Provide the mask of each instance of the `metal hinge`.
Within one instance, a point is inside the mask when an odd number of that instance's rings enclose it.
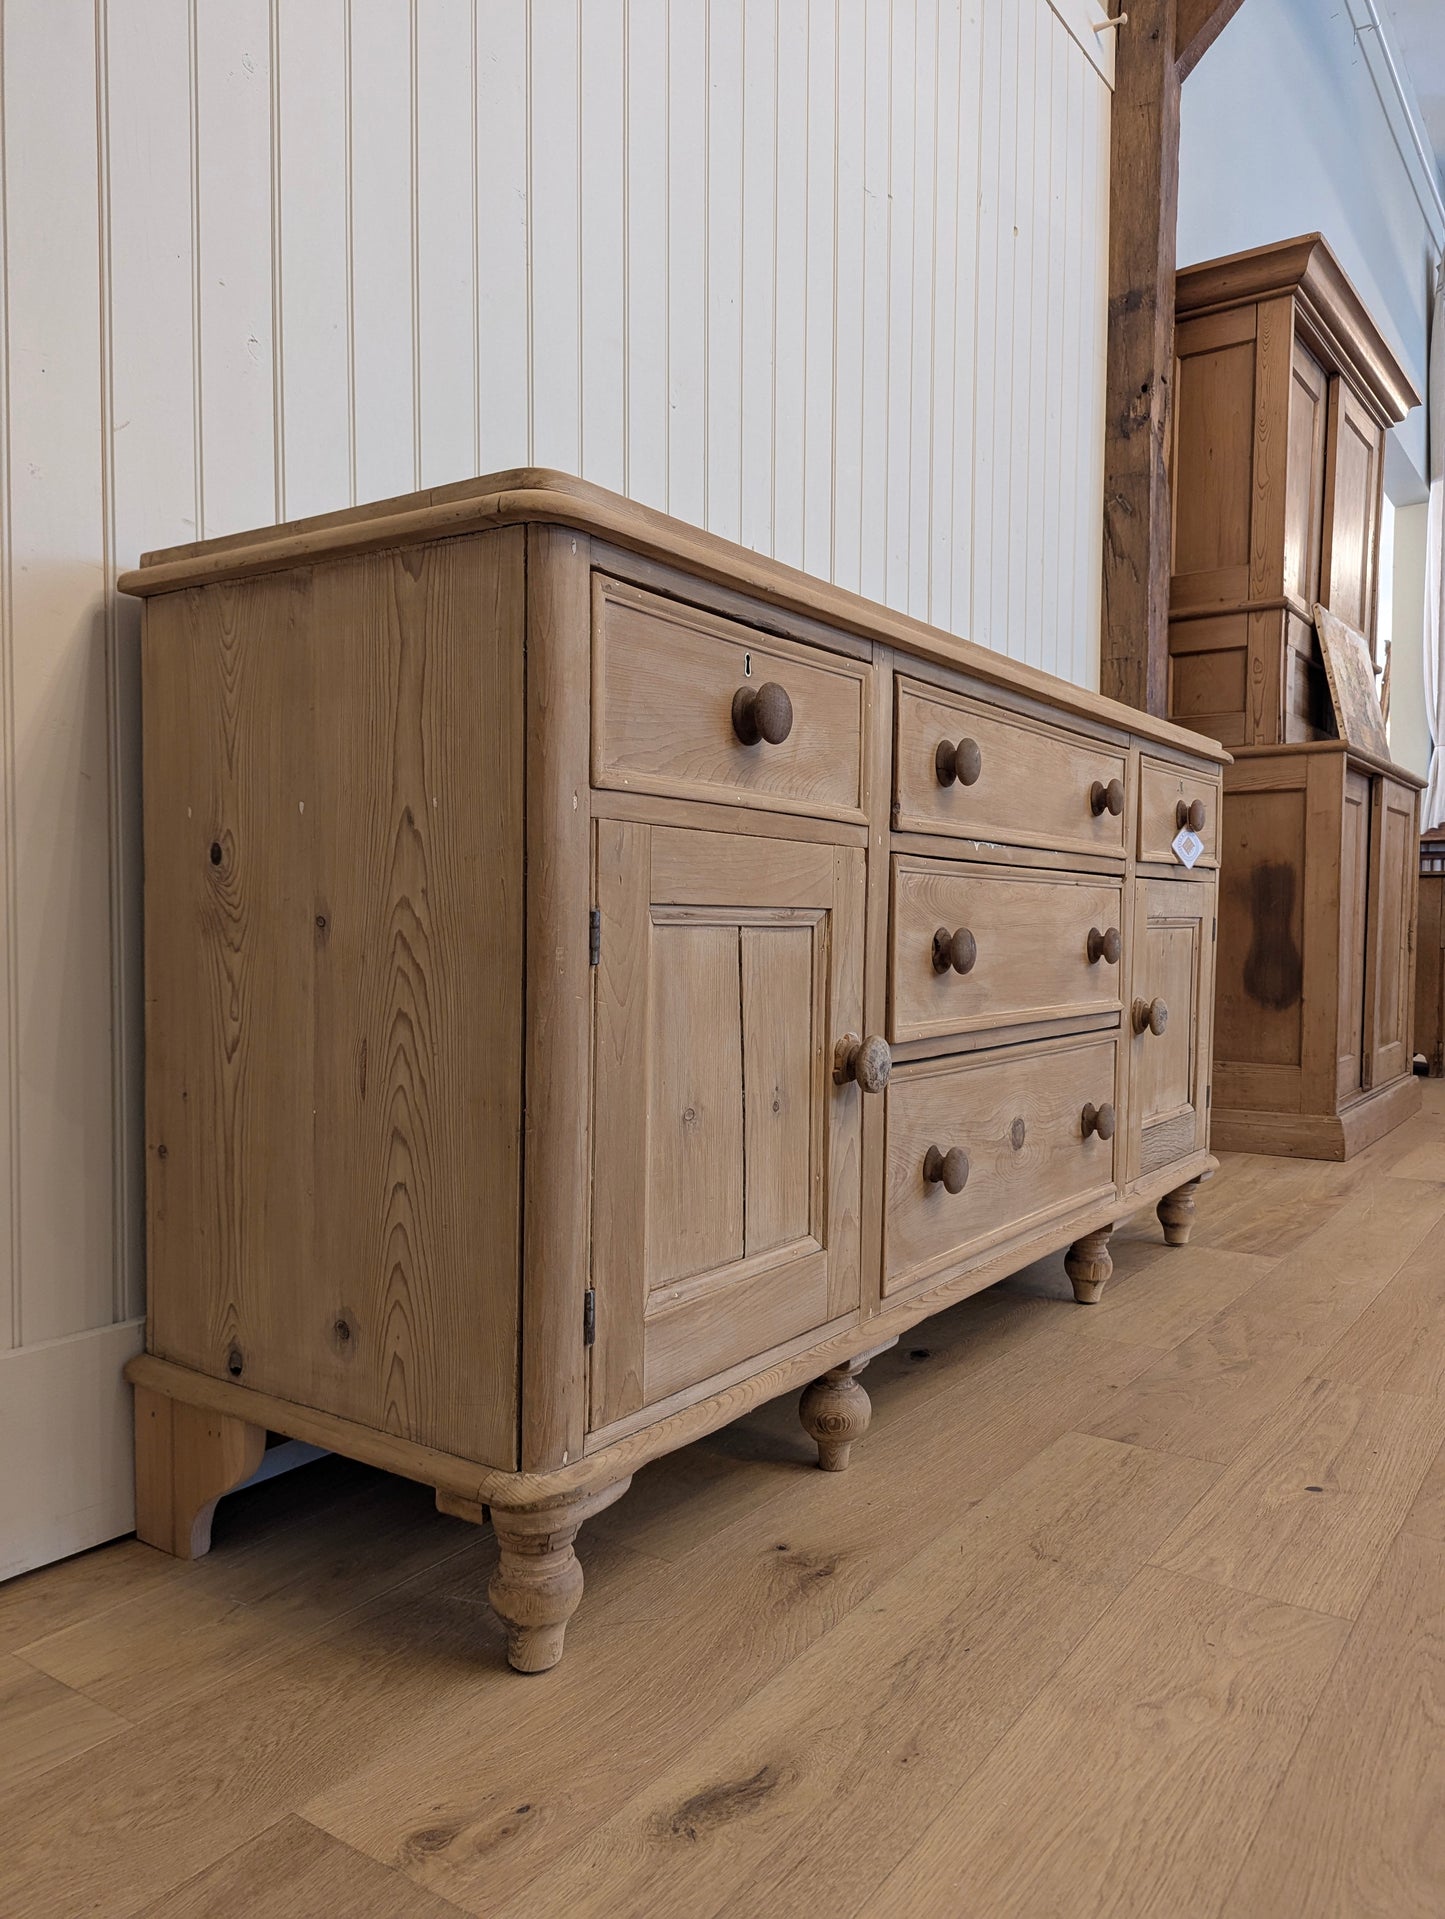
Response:
[[[1217,941],[1217,916],[1213,919],[1212,926],[1212,933],[1211,935],[1212,941]]]
[[[594,1289],[588,1288],[584,1294],[583,1342],[586,1347],[594,1346],[596,1333],[596,1295]]]
[[[1206,1110],[1210,1109],[1212,1105],[1212,1083],[1206,1088]]]
[[[594,908],[590,910],[589,929],[589,964],[594,967],[600,965],[601,925],[600,909]]]

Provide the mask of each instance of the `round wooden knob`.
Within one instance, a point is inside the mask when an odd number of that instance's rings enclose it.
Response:
[[[1140,999],[1135,1001],[1133,1010],[1135,1031],[1141,1034],[1146,1031],[1156,1036],[1162,1035],[1166,1029],[1169,1017],[1167,1004],[1159,997],[1148,1001]]]
[[[1098,816],[1107,811],[1112,816],[1120,816],[1123,811],[1125,795],[1123,784],[1118,778],[1111,778],[1106,785],[1096,780],[1090,788],[1090,804],[1093,815]]]
[[[937,746],[935,762],[939,783],[946,786],[956,782],[965,786],[973,785],[981,775],[981,752],[977,742],[970,738],[964,738],[955,743],[943,741]]]
[[[735,693],[732,704],[732,724],[738,740],[745,745],[754,745],[761,741],[775,745],[785,742],[792,730],[793,712],[791,701],[785,689],[777,683],[767,682],[755,688],[743,686]]]
[[[1117,964],[1121,956],[1122,944],[1119,929],[1111,927],[1104,932],[1096,927],[1090,929],[1087,939],[1087,956],[1091,964],[1101,960],[1111,965]]]
[[[863,1092],[872,1094],[884,1091],[891,1075],[891,1053],[885,1040],[878,1035],[861,1039],[855,1034],[847,1034],[838,1043],[835,1049],[833,1078],[837,1085],[855,1081]]]
[[[1106,1102],[1096,1108],[1092,1103],[1087,1103],[1082,1110],[1081,1121],[1082,1134],[1085,1139],[1095,1134],[1103,1142],[1113,1138],[1116,1128],[1115,1108],[1111,1103]]]
[[[925,1181],[931,1184],[941,1184],[949,1194],[954,1195],[962,1191],[967,1182],[970,1168],[967,1154],[960,1148],[954,1146],[945,1152],[936,1145],[930,1145],[925,1155],[923,1170]]]
[[[1177,803],[1176,812],[1177,826],[1181,829],[1187,828],[1196,833],[1202,832],[1206,821],[1206,810],[1204,802],[1197,798],[1191,802],[1187,802],[1181,798]]]
[[[968,928],[959,928],[952,932],[941,926],[934,934],[932,949],[932,965],[939,975],[951,970],[961,975],[967,974],[976,963],[977,953],[976,941]]]

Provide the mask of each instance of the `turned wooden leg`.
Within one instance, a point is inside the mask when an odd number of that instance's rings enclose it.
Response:
[[[1108,1247],[1114,1226],[1110,1225],[1082,1237],[1069,1247],[1065,1256],[1065,1270],[1072,1284],[1076,1302],[1096,1304],[1113,1270],[1113,1261]]]
[[[1188,1243],[1195,1215],[1195,1194],[1201,1181],[1195,1178],[1164,1196],[1155,1210],[1163,1228],[1166,1245],[1181,1246]]]
[[[136,1531],[142,1542],[183,1559],[199,1558],[209,1552],[214,1509],[219,1498],[249,1478],[259,1468],[265,1449],[265,1429],[238,1419],[207,1412],[138,1386],[135,1390],[136,1494]]]
[[[871,1402],[858,1377],[872,1355],[851,1360],[834,1368],[809,1384],[801,1394],[798,1411],[803,1428],[817,1442],[820,1468],[827,1471],[843,1471],[849,1466],[852,1444],[863,1436],[871,1420]]]
[[[598,1491],[558,1496],[540,1505],[512,1508],[491,1505],[490,1516],[499,1547],[499,1563],[487,1590],[492,1609],[507,1628],[509,1664],[518,1672],[539,1673],[554,1667],[562,1657],[566,1627],[581,1600],[585,1577],[572,1545],[583,1522],[620,1498],[630,1485],[630,1476]],[[483,1508],[438,1491],[437,1507],[458,1517],[478,1519]]]

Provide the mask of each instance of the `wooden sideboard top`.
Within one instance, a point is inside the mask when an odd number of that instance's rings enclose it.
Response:
[[[248,578],[342,555],[407,546],[520,523],[562,525],[750,594],[767,604],[938,664],[967,672],[984,683],[1031,695],[1065,711],[1223,764],[1231,755],[1213,740],[1023,664],[570,475],[542,468],[518,468],[284,524],[146,553],[138,568],[120,575],[119,590],[142,597]]]
[[[1345,755],[1351,763],[1369,771],[1383,774],[1402,785],[1422,791],[1427,784],[1426,779],[1392,760],[1352,745],[1338,738],[1328,738],[1319,740],[1250,746],[1237,746],[1232,749],[1232,760],[1240,763],[1277,757],[1286,760],[1305,754],[1328,755]]]

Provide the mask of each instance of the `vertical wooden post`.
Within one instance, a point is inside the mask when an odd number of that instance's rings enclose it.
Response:
[[[1100,683],[1103,693],[1161,716],[1167,711],[1171,517],[1168,462],[1173,392],[1174,282],[1176,263],[1181,83],[1241,5],[1243,0],[1127,0],[1128,22],[1118,29],[1112,118],[1108,358],[1106,416],[1103,612]]]

